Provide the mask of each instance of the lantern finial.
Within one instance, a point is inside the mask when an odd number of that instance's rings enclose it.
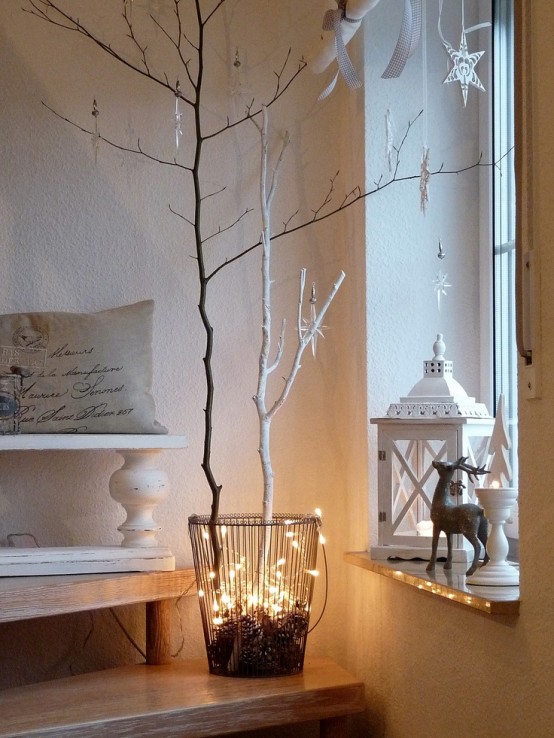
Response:
[[[437,334],[437,339],[433,345],[434,357],[435,360],[444,360],[444,355],[446,350],[446,346],[443,340],[443,334]]]
[[[469,397],[463,387],[453,378],[453,361],[445,359],[446,347],[443,338],[443,334],[439,333],[433,345],[434,358],[423,361],[423,377],[412,388],[408,395],[400,398],[400,402],[391,404],[387,413],[387,417],[412,418],[433,417],[437,418],[446,417],[471,417],[490,418],[489,412],[484,404],[476,402],[474,397]]]

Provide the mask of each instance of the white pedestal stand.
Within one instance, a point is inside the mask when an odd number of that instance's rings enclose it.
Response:
[[[118,453],[123,458],[123,465],[113,472],[109,481],[109,493],[126,511],[126,519],[118,529],[123,535],[122,545],[110,546],[101,545],[83,546],[27,548],[0,548],[0,577],[140,571],[174,571],[175,559],[170,549],[158,542],[159,527],[152,516],[158,505],[167,497],[169,490],[167,474],[159,467],[162,451],[185,448],[188,440],[183,436],[164,435],[74,434],[22,434],[0,437],[0,451],[110,451]]]
[[[518,490],[513,488],[476,488],[475,492],[485,511],[485,515],[491,526],[486,548],[490,559],[488,563],[480,567],[475,574],[467,578],[467,584],[472,585],[513,586],[519,585],[519,570],[507,562],[509,547],[504,530],[504,525],[510,514],[512,506],[518,495]]]

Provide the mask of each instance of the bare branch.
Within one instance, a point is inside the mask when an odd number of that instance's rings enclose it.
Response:
[[[120,52],[113,48],[110,44],[103,41],[80,22],[79,18],[73,16],[65,11],[52,0],[28,0],[29,4],[35,10],[25,11],[47,22],[65,29],[76,32],[90,41],[114,59],[143,77],[165,88],[172,89],[165,80],[156,76],[148,69],[136,64],[127,58]],[[193,101],[183,95],[183,99],[188,105],[194,105]],[[48,9],[59,15],[59,19],[48,14]]]
[[[283,232],[287,231],[288,226],[290,223],[299,212],[299,209],[298,209],[293,213],[282,223],[283,225]]]
[[[193,227],[194,227],[194,223],[184,215],[173,209],[171,205],[169,205],[169,208],[170,212],[180,218],[188,224]]]
[[[123,17],[128,29],[128,38],[130,38],[137,49],[140,55],[144,67],[149,77],[151,74],[146,53],[147,47],[140,44],[135,34],[133,25],[129,14],[130,12],[126,3],[124,3]]]
[[[297,374],[301,366],[301,359],[304,351],[320,328],[324,317],[328,309],[343,281],[346,276],[342,271],[332,286],[324,305],[314,321],[309,328],[305,331],[301,340],[298,345],[297,350],[289,376],[285,379],[285,383],[281,393],[267,413],[270,418],[280,409],[286,400],[289,394]]]
[[[136,148],[124,146],[113,141],[99,134],[98,133],[97,139],[115,149],[128,153],[140,155],[156,163],[181,169],[191,172],[192,168],[179,163],[175,159],[171,160],[164,160],[148,153],[141,147],[139,139]],[[95,132],[80,125],[68,118],[62,115],[52,108],[42,100],[42,104],[52,113],[59,118],[82,132],[92,136],[96,136]]]
[[[334,189],[334,184],[337,177],[338,177],[339,171],[337,171],[334,176],[330,180],[330,185],[328,190],[322,202],[317,209],[311,210],[314,214],[312,221],[316,221],[320,212],[331,202]]]
[[[219,226],[217,230],[211,234],[203,238],[203,242],[204,244],[215,237],[230,230],[236,226],[246,215],[252,212],[252,208],[247,208],[244,212],[239,215],[233,222],[224,227]]]
[[[344,211],[368,197],[386,189],[394,184],[416,180],[420,180],[420,174],[398,176],[399,156],[407,139],[408,133],[422,112],[409,122],[401,142],[397,149],[397,162],[391,176],[383,183],[383,174],[373,188],[362,192],[358,186],[351,191],[337,207],[322,213],[323,207],[331,201],[334,187],[334,182],[339,172],[332,177],[329,189],[325,195],[321,205],[312,210],[313,217],[300,223],[293,227],[289,228],[290,221],[297,213],[293,214],[288,220],[283,223],[283,229],[279,232],[271,234],[272,242],[284,236],[289,235],[334,216]],[[496,166],[497,162],[482,163],[482,152],[476,161],[458,169],[445,169],[444,162],[436,169],[430,172],[430,176],[449,175],[459,175],[478,167],[487,167]],[[224,261],[209,274],[210,279],[226,267],[232,264],[256,249],[262,244],[260,239],[244,249],[231,258]],[[509,150],[502,158],[510,154]]]
[[[227,0],[218,0],[218,1],[213,9],[208,13],[203,22],[205,26],[225,2]]]
[[[300,59],[298,67],[290,76],[286,82],[281,86],[282,77],[290,56],[290,48],[285,61],[279,72],[275,73],[278,78],[278,82],[273,96],[266,102],[260,105],[258,108],[254,109],[254,99],[247,107],[245,115],[235,121],[231,122],[227,121],[226,125],[209,133],[204,136],[204,140],[208,140],[217,136],[242,124],[246,121],[256,118],[261,114],[264,107],[269,108],[276,103],[294,82],[308,64],[304,59]]]
[[[284,348],[284,343],[286,324],[286,320],[284,317],[282,321],[281,331],[279,337],[276,356],[273,363],[267,367],[268,374],[272,373],[278,366],[281,360],[283,354]]]
[[[182,51],[181,40],[183,38],[189,43],[196,52],[198,52],[198,48],[189,40],[182,30],[182,24],[179,7],[179,0],[174,0],[175,6],[174,12],[176,16],[178,29],[177,38],[177,42],[160,22],[152,15],[150,15],[151,20],[165,36],[174,47],[185,70],[188,79],[193,89],[196,90],[196,84],[190,72],[189,66],[190,64],[190,59],[185,59]],[[187,101],[186,98],[181,95],[180,96],[183,100]],[[166,81],[168,77],[165,75]]]
[[[201,200],[203,201],[215,196],[224,192],[227,188],[228,187],[224,186],[220,188],[220,189],[206,195],[202,196]]]

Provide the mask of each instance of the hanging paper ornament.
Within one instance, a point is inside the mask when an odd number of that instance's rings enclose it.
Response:
[[[446,257],[441,240],[439,238],[437,258],[438,257],[441,261],[442,260]]]
[[[455,49],[445,38],[441,29],[441,21],[443,0],[440,0],[438,24],[438,32],[444,47],[450,58],[452,66],[443,83],[460,82],[464,107],[467,106],[468,89],[470,85],[482,91],[486,91],[475,70],[476,65],[486,51],[481,51],[469,53],[467,42],[467,35],[472,32],[490,26],[490,22],[484,22],[468,28],[465,27],[465,11],[464,0],[462,0],[462,27],[459,48]]]
[[[424,215],[425,214],[427,205],[429,201],[429,190],[428,192],[430,178],[429,161],[429,147],[424,146],[421,160],[420,171],[420,182],[419,186],[420,194],[420,208]]]
[[[176,150],[180,149],[179,148],[179,142],[182,135],[182,113],[180,109],[181,89],[179,80],[177,80],[175,89],[174,93],[175,97],[174,126],[175,132],[175,142]]]
[[[97,159],[100,140],[99,128],[98,123],[99,111],[96,99],[94,99],[91,113],[94,119],[94,131],[92,135],[92,144],[95,164],[97,163]]]
[[[461,35],[460,48],[457,50],[446,43],[444,45],[452,61],[453,66],[443,83],[460,82],[464,104],[464,108],[467,104],[467,98],[469,85],[472,85],[481,90],[486,91],[484,87],[477,75],[475,70],[475,66],[485,51],[468,53],[466,34],[464,28]]]
[[[433,281],[435,291],[437,299],[437,306],[440,313],[441,307],[441,295],[447,296],[446,288],[453,286],[447,282],[448,275],[440,270],[436,276]]]

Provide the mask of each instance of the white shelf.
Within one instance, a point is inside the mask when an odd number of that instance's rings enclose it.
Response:
[[[160,450],[186,448],[188,444],[187,436],[181,435],[144,434],[17,434],[0,436],[0,451],[18,451],[31,450],[35,451],[72,450]]]
[[[187,438],[182,435],[140,434],[19,434],[0,436],[0,451],[72,451],[103,450],[115,452],[123,457],[123,466],[112,474],[109,483],[109,493],[127,512],[127,519],[118,529],[123,535],[122,545],[54,548],[0,548],[0,577],[139,571],[172,571],[175,567],[173,552],[157,543],[159,528],[153,517],[154,510],[166,497],[169,492],[167,475],[159,468],[158,457],[163,451],[187,448]]]
[[[173,571],[175,567],[175,559],[169,548],[159,546],[147,548],[114,546],[92,546],[88,547],[73,546],[65,547],[9,548],[0,551],[0,577],[11,577],[71,574],[160,571]]]

